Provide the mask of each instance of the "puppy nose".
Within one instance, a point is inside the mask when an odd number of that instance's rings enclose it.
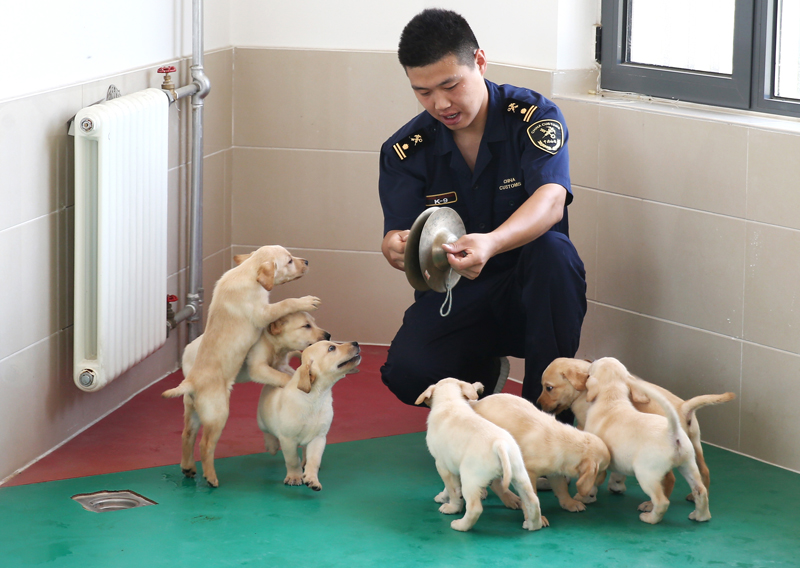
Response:
[[[358,347],[359,346],[358,342],[353,341],[352,343],[351,341],[351,345],[355,347]]]
[[[309,261],[305,259],[304,260],[304,264],[307,266],[309,263]]]
[[[331,338],[331,334],[327,332],[324,334],[325,340],[330,340]]]

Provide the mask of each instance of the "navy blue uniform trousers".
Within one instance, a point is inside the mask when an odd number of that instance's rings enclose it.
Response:
[[[445,318],[439,314],[446,294],[429,291],[416,294],[416,301],[405,313],[402,325],[391,344],[386,362],[381,369],[382,381],[402,401],[411,405],[427,387],[443,378],[453,377],[469,382],[493,382],[496,371],[493,359],[502,356],[525,358],[525,369],[522,396],[535,403],[541,392],[541,377],[544,370],[556,357],[574,357],[579,346],[581,327],[586,311],[586,287],[584,266],[571,241],[562,233],[551,231],[522,247],[515,267],[496,273],[483,273],[475,280],[461,279],[453,289],[452,311]],[[559,416],[566,421],[572,422],[567,416]]]

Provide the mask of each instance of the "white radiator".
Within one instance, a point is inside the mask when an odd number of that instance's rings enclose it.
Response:
[[[74,325],[74,382],[84,391],[96,391],[162,346],[166,340],[168,165],[168,96],[159,89],[152,88],[81,109],[74,119],[75,149],[75,276]]]

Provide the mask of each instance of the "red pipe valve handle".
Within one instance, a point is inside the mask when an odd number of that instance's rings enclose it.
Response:
[[[164,73],[164,79],[161,87],[163,90],[174,91],[175,87],[174,83],[172,81],[170,74],[176,72],[176,66],[163,66],[158,68],[157,73]]]

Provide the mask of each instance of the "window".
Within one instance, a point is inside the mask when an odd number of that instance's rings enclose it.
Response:
[[[800,116],[800,0],[606,0],[602,0],[601,88],[609,90],[632,92],[664,98],[789,115]]]

